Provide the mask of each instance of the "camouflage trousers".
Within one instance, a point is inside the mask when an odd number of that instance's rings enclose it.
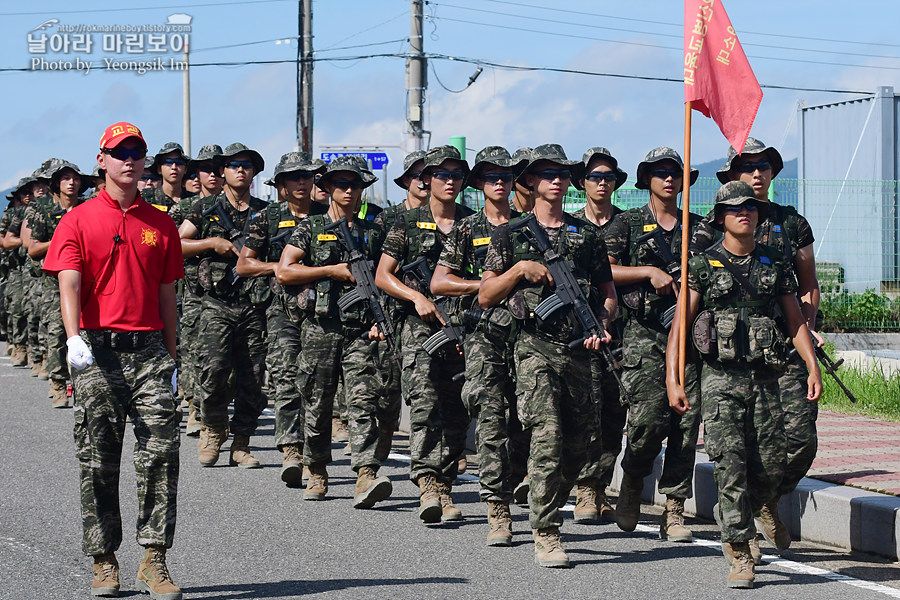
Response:
[[[44,339],[41,329],[41,314],[42,304],[41,300],[42,292],[41,278],[35,277],[30,274],[30,270],[25,270],[23,278],[25,293],[25,299],[27,315],[28,345],[29,361],[34,362],[44,360]]]
[[[8,281],[8,273],[7,276],[0,279],[0,334],[4,339],[9,340],[8,334],[9,318],[9,309],[6,292]]]
[[[80,464],[81,490],[81,510],[83,522],[83,550],[86,555],[97,555],[116,551],[122,540],[122,527],[119,503],[119,474],[126,420],[131,420],[135,437],[134,460],[137,481],[138,511],[136,538],[140,546],[172,546],[176,519],[176,505],[179,469],[179,448],[180,440],[175,400],[171,392],[171,378],[176,364],[164,347],[162,333],[155,333],[148,345],[133,352],[121,352],[103,348],[103,337],[97,332],[83,331],[82,335],[92,350],[94,365],[73,373],[75,393],[74,434],[77,458]]]
[[[379,370],[379,346],[362,336],[370,327],[358,322],[343,322],[338,318],[310,315],[303,323],[298,381],[305,412],[304,465],[328,465],[331,461],[331,430],[338,380],[343,372],[351,407],[350,431],[352,454],[351,466],[356,470],[363,466],[379,467],[380,463],[374,456],[379,436],[377,422],[379,401],[384,397],[382,390],[384,380]]]
[[[376,456],[376,451],[382,431],[387,430],[393,431],[399,419],[401,408],[401,397],[399,391],[399,366],[397,358],[389,350],[386,342],[362,340],[362,344],[374,346],[373,359],[374,373],[369,363],[360,363],[357,357],[349,367],[345,358],[343,372],[351,450],[351,467],[355,472],[366,465],[377,469],[380,463]],[[364,389],[362,383],[368,381],[375,387],[374,394]],[[369,349],[359,358],[369,355]]]
[[[466,336],[464,343],[466,377],[462,389],[462,400],[469,414],[476,422],[475,437],[479,458],[480,495],[483,501],[510,501],[512,497],[511,469],[509,445],[510,439],[508,414],[511,407],[515,407],[515,385],[510,374],[515,368],[506,346],[499,346],[488,340],[483,332],[479,329]]]
[[[190,290],[186,285],[182,297],[178,351],[180,360],[178,376],[178,385],[184,399],[193,404],[200,395],[200,369],[202,364],[201,360],[205,347],[202,341],[203,335],[200,327],[202,308],[201,298]]]
[[[591,398],[594,410],[596,430],[588,439],[587,461],[578,479],[595,479],[601,488],[605,488],[611,484],[616,460],[623,447],[623,432],[627,418],[627,406],[621,402],[619,386],[614,375],[605,368],[605,362],[599,354],[593,353],[591,357]]]
[[[530,431],[531,439],[528,469],[530,481],[529,504],[530,513],[529,520],[532,529],[561,526],[562,518],[560,510],[586,461],[586,445],[593,428],[592,407],[590,397],[590,371],[587,351],[580,349],[570,351],[565,344],[549,341],[530,331],[520,330],[515,345],[515,360],[517,379],[518,414],[523,427]]]
[[[686,393],[692,408],[682,416],[670,410],[665,382],[665,351],[667,340],[667,332],[646,327],[632,318],[626,326],[623,341],[623,369],[621,377],[630,397],[628,409],[626,448],[621,467],[632,477],[642,479],[652,472],[654,462],[666,439],[666,448],[662,472],[658,485],[659,494],[680,498],[692,497],[692,484],[696,447],[701,419],[697,364],[689,359],[686,368]]]
[[[251,305],[244,299],[234,299],[227,302],[210,295],[204,295],[201,300],[202,311],[200,325],[202,342],[206,347],[207,355],[200,371],[200,406],[202,424],[211,427],[223,427],[228,425],[228,406],[234,398],[234,409],[230,424],[232,434],[252,436],[257,428],[259,417],[266,406],[267,400],[262,391],[265,359],[265,310]],[[233,386],[228,381],[234,370]]]
[[[809,374],[805,364],[796,353],[788,363],[784,372],[779,378],[779,395],[784,417],[784,425],[787,438],[787,462],[783,479],[779,491],[779,496],[792,492],[811,467],[817,453],[817,434],[816,421],[818,413],[818,402],[810,402],[807,398],[807,378]]]
[[[401,388],[403,399],[410,407],[410,479],[415,483],[422,475],[431,474],[446,482],[454,481],[458,472],[458,460],[464,454],[469,418],[461,399],[461,383],[452,382],[453,376],[464,371],[464,363],[455,348],[446,348],[432,357],[422,348],[422,343],[438,330],[438,326],[422,321],[416,314],[407,314],[404,318],[400,332],[400,344],[402,349],[401,368]]]
[[[275,442],[279,449],[286,445],[302,445],[304,440],[304,410],[302,397],[298,383],[298,370],[301,348],[301,323],[293,322],[284,310],[282,302],[276,298],[267,309],[267,324],[269,335],[267,358],[268,379],[274,400],[275,422],[274,428]]]
[[[722,541],[731,543],[751,540],[756,534],[753,518],[764,503],[777,498],[779,485],[783,476],[786,459],[786,440],[783,424],[783,416],[779,400],[777,374],[766,368],[733,363],[725,366],[717,362],[709,362],[703,365],[701,381],[705,447],[710,459],[714,462],[714,477],[717,485],[719,513],[715,516],[722,529]]]
[[[67,360],[66,334],[62,319],[60,300],[59,285],[56,277],[45,275],[42,279],[42,301],[43,305],[42,320],[46,327],[46,351],[47,369],[51,380],[62,381],[69,379],[69,370]]]
[[[24,274],[20,268],[10,270],[9,277],[6,288],[6,293],[8,301],[8,338],[11,343],[19,345],[28,345],[28,314],[25,301],[26,297],[24,286]]]

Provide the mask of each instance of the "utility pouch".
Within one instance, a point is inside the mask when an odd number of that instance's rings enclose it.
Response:
[[[717,349],[719,360],[723,362],[735,361],[739,359],[739,332],[738,332],[740,321],[739,316],[736,312],[730,311],[723,311],[717,313],[715,317],[715,327],[717,339],[716,349]]]
[[[702,355],[713,358],[717,355],[717,333],[714,324],[714,316],[712,312],[708,310],[704,310],[697,315],[692,327],[692,339],[695,347]]]
[[[762,316],[752,316],[748,318],[749,326],[748,362],[759,363],[778,369],[783,369],[785,365],[785,351],[784,336],[777,327],[773,319]]]
[[[322,316],[329,316],[333,314],[332,287],[332,281],[329,277],[316,282],[315,289],[316,296],[315,300],[314,309],[315,314]]]

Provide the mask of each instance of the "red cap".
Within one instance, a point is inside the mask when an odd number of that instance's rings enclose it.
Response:
[[[139,129],[131,123],[125,122],[118,122],[106,128],[100,140],[100,149],[113,149],[123,141],[128,138],[133,137],[138,138],[146,149],[147,145]]]

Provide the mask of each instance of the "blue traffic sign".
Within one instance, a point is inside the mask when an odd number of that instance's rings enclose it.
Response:
[[[389,163],[389,159],[387,153],[383,152],[321,152],[321,159],[328,163],[340,156],[346,156],[350,155],[363,157],[368,161],[373,170],[382,170],[386,168]]]

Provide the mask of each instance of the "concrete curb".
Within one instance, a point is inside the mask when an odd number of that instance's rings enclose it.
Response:
[[[808,478],[804,478],[793,493],[783,497],[779,503],[779,513],[795,539],[826,545],[848,551],[855,550],[884,556],[897,560],[900,549],[900,497],[892,496]],[[697,453],[694,474],[694,497],[686,501],[686,513],[713,521],[712,508],[717,500],[717,491],[713,475],[713,465],[704,453]],[[643,502],[663,506],[666,498],[657,492],[657,483],[662,469],[663,457],[662,453],[656,459],[653,472],[644,481]],[[623,474],[619,456],[611,488],[617,492]]]

